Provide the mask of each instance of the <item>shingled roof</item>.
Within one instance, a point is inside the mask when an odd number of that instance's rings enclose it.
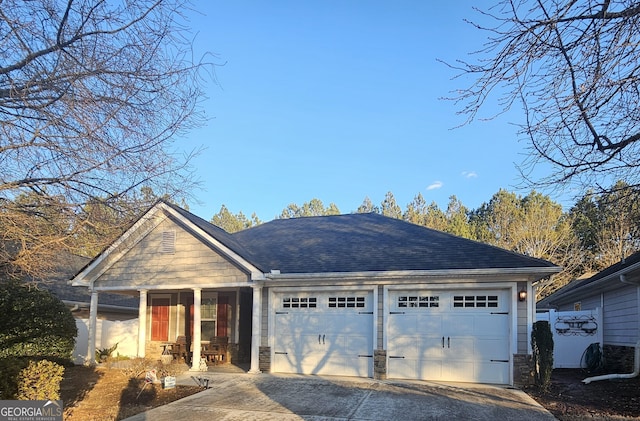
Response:
[[[56,273],[47,279],[48,282],[38,284],[40,288],[47,290],[57,297],[66,304],[70,306],[85,303],[89,304],[91,297],[91,292],[87,289],[81,289],[71,286],[67,281],[90,261],[88,258],[80,256],[67,254],[62,254],[57,257],[57,262]],[[106,308],[135,309],[136,313],[139,306],[139,299],[136,297],[124,295],[108,293],[103,293],[100,297],[99,305],[102,309]]]
[[[266,270],[278,269],[283,273],[302,273],[380,271],[508,268],[535,267],[553,267],[551,263],[507,251],[385,216],[371,213],[275,220],[237,233],[233,235],[245,248],[259,268]]]
[[[558,267],[547,261],[534,258],[374,213],[278,219],[232,234],[226,232],[204,220],[176,206],[170,205],[180,214],[265,273],[276,270],[283,274],[290,273],[306,273],[389,271],[421,271],[487,269],[545,268],[547,272]]]
[[[580,294],[587,294],[591,291],[598,289],[605,289],[612,286],[616,287],[621,285],[619,276],[627,273],[631,271],[637,271],[640,266],[640,252],[635,253],[608,267],[588,278],[575,280],[566,285],[538,302],[538,308],[547,308],[557,303],[565,302],[573,300]]]

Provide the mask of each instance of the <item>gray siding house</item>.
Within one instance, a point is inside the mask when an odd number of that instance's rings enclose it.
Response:
[[[250,373],[271,372],[514,384],[529,373],[527,366],[530,355],[529,338],[535,315],[532,284],[561,270],[551,263],[376,214],[355,214],[275,220],[232,235],[175,205],[159,201],[114,243],[73,277],[71,285],[91,291],[90,317],[94,320],[101,294],[114,293],[129,295],[138,299],[138,356],[158,356],[166,343],[187,336],[191,344],[205,344],[215,337],[228,337],[231,360],[250,361]],[[201,347],[193,346],[192,370],[200,370]],[[89,349],[95,339],[90,328]]]
[[[600,309],[603,317],[603,351],[608,369],[618,371],[631,371],[633,367],[634,348],[640,339],[640,251],[588,278],[572,282],[539,302],[537,307],[541,309],[553,308],[559,311],[589,310]]]

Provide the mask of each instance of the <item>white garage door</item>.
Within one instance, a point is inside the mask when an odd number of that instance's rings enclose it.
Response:
[[[510,384],[510,328],[511,322],[509,296],[508,290],[413,291],[390,291],[390,309],[387,326],[388,377],[393,378]]]
[[[371,377],[373,368],[373,294],[369,292],[347,292],[332,293],[323,292],[287,293],[279,293],[275,295],[274,341],[272,364],[272,372]]]

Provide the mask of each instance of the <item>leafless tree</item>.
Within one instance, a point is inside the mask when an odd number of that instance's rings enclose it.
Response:
[[[122,197],[146,185],[162,196],[185,191],[192,182],[188,164],[192,153],[181,153],[174,143],[187,130],[205,122],[199,106],[206,80],[215,81],[215,64],[205,56],[194,60],[192,46],[193,39],[184,16],[190,4],[180,0],[141,0],[131,1],[79,0],[56,1],[46,0],[0,0],[0,207],[4,212],[2,220],[4,224],[21,220],[25,215],[17,215],[24,209],[27,218],[37,217],[32,208],[21,207],[17,199],[24,194],[55,197],[55,203],[67,209],[67,216],[77,213],[81,206],[99,197],[102,203],[122,202]],[[1,237],[5,243],[18,244],[27,237],[31,239],[22,246],[36,248],[43,245],[16,226],[13,235]],[[0,265],[12,265],[11,257],[5,257]],[[33,271],[25,266],[27,274]]]
[[[470,87],[458,91],[454,96],[468,121],[476,119],[491,93],[496,94],[503,113],[519,103],[525,111],[520,133],[529,140],[530,153],[520,168],[526,179],[540,186],[569,186],[606,190],[601,184],[623,179],[633,186],[640,185],[640,91],[638,84],[640,73],[640,2],[627,0],[502,0],[495,6],[480,13],[474,25],[488,34],[488,41],[475,55],[474,62],[461,61],[450,65],[458,70],[460,76],[471,76],[474,81]],[[554,170],[541,178],[535,176],[534,171],[541,164],[551,164]]]

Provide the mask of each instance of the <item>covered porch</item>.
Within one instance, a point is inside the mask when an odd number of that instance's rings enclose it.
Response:
[[[202,356],[209,363],[236,361],[240,362],[251,361],[251,372],[259,372],[258,363],[260,340],[261,294],[264,277],[262,272],[219,240],[229,241],[228,234],[181,209],[160,203],[153,207],[108,248],[90,262],[70,281],[73,286],[88,288],[91,294],[87,363],[92,363],[96,342],[96,325],[98,303],[102,293],[124,294],[138,298],[137,358],[159,358],[164,352],[188,360],[192,370],[199,371]],[[213,348],[212,343],[224,343]]]
[[[196,287],[187,289],[140,289],[134,292],[139,296],[137,357],[142,358],[162,359],[171,356],[173,360],[181,361],[189,365],[191,371],[205,371],[208,366],[233,363],[237,365],[251,365],[250,371],[258,372],[257,356],[258,352],[256,345],[256,358],[252,360],[252,330],[254,316],[259,317],[260,306],[254,314],[254,287],[203,288]],[[100,290],[93,290],[90,311],[89,350],[96,349],[96,311],[100,294]],[[132,294],[131,290],[118,292]]]

